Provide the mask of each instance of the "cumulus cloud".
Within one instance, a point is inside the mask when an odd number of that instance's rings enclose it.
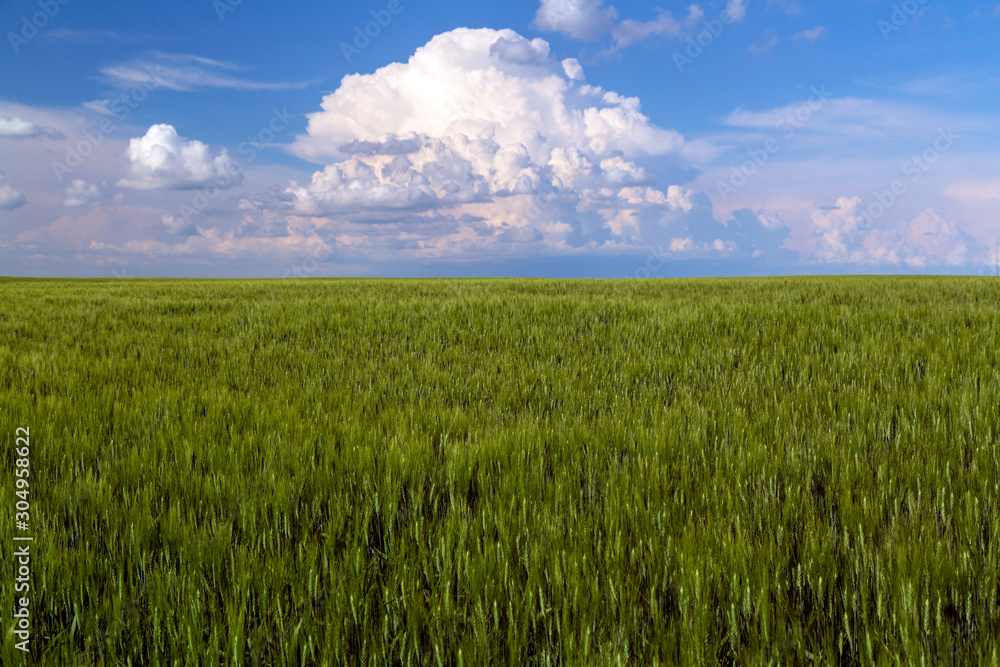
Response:
[[[0,209],[7,210],[12,210],[21,206],[26,202],[25,197],[12,186],[5,178],[3,172],[0,172]]]
[[[813,258],[822,262],[864,265],[908,265],[912,267],[941,266],[961,266],[973,257],[976,245],[973,239],[960,230],[954,222],[946,220],[935,210],[927,209],[912,220],[892,226],[878,225],[878,220],[860,197],[840,197],[833,206],[824,207],[812,213],[812,220],[818,240]]]
[[[64,190],[63,207],[76,207],[91,204],[102,204],[110,202],[120,203],[123,199],[122,193],[112,195],[107,182],[93,183],[80,179],[74,179]]]
[[[544,31],[560,32],[580,40],[594,40],[611,34],[616,49],[655,35],[678,36],[689,34],[704,17],[702,10],[695,4],[689,5],[687,16],[679,20],[667,11],[661,11],[655,19],[644,22],[631,19],[618,20],[618,10],[612,6],[604,6],[603,0],[541,0],[532,26]],[[741,20],[745,13],[745,3],[741,0],[730,0],[730,10],[736,20]]]
[[[225,149],[213,156],[208,146],[199,141],[180,137],[173,125],[159,124],[151,126],[144,136],[130,139],[127,153],[130,163],[131,176],[121,180],[118,186],[140,189],[194,189],[212,185],[221,188],[241,184],[243,176],[237,165],[233,162]]]
[[[668,187],[667,198],[668,206],[673,210],[682,210],[689,213],[693,207],[692,197],[694,193],[690,190],[687,190],[677,185],[672,185]]]
[[[393,63],[370,74],[346,76],[337,90],[323,99],[321,112],[310,114],[306,133],[297,137],[290,148],[295,155],[324,164],[307,183],[292,182],[284,193],[286,199],[271,206],[301,216],[333,216],[335,226],[359,223],[403,224],[403,235],[415,238],[433,229],[418,245],[426,252],[442,253],[491,246],[525,247],[531,244],[556,249],[594,247],[620,240],[640,244],[639,231],[654,228],[666,217],[691,210],[693,193],[675,184],[662,190],[638,161],[648,156],[667,156],[684,165],[713,158],[714,146],[687,140],[677,132],[656,126],[641,111],[640,101],[585,83],[578,60],[555,61],[545,40],[529,40],[510,30],[460,29],[436,36],[405,63]]]
[[[577,39],[590,40],[595,39],[611,31],[615,25],[618,14],[614,7],[603,7],[603,0],[542,0],[533,24],[537,29],[556,32],[563,32]]]
[[[725,259],[765,259],[778,265],[795,261],[798,254],[783,247],[792,231],[774,211],[742,209],[733,212],[733,216],[724,224],[714,220],[711,203],[704,193],[696,194],[678,188],[677,196],[684,195],[678,202],[677,208],[680,212],[662,231],[659,245],[668,256],[676,258]]]
[[[182,217],[169,214],[165,214],[161,216],[161,224],[168,234],[178,236],[190,236],[198,234],[196,226],[189,222]]]
[[[17,139],[45,137],[52,139],[62,139],[66,137],[63,134],[54,128],[41,126],[29,121],[23,120],[19,117],[0,117],[0,138],[8,138]]]
[[[572,147],[600,156],[674,153],[703,158],[710,157],[708,146],[686,142],[679,133],[654,126],[641,111],[640,101],[580,82],[582,74],[578,61],[567,65],[548,58],[549,45],[542,40],[528,40],[512,31],[458,29],[435,37],[427,45],[420,47],[407,63],[393,63],[371,74],[345,76],[338,90],[324,98],[321,112],[310,114],[307,134],[296,138],[292,151],[301,157],[317,161],[355,152],[354,146],[371,147],[367,142],[389,142],[402,135],[420,135],[448,141],[459,137],[474,138],[487,133],[499,147],[524,145],[535,161],[548,155],[555,147]]]

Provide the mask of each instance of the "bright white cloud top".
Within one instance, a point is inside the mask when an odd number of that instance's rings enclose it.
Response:
[[[323,99],[321,111],[310,115],[306,134],[297,137],[290,150],[305,159],[328,162],[306,185],[292,184],[287,190],[296,214],[386,220],[404,211],[423,214],[407,224],[419,236],[419,225],[435,224],[439,239],[424,244],[439,251],[453,241],[459,247],[500,245],[502,239],[535,240],[550,248],[589,247],[639,240],[641,227],[666,227],[676,211],[692,211],[691,193],[672,185],[665,194],[633,159],[644,156],[671,156],[684,163],[708,160],[715,154],[711,144],[688,141],[678,132],[656,126],[642,113],[640,101],[585,83],[583,69],[575,59],[559,61],[551,57],[549,44],[541,39],[529,40],[512,30],[460,29],[436,36],[405,63],[393,63],[372,73],[347,76],[336,91]],[[443,218],[453,221],[451,234],[440,235]]]
[[[225,149],[213,157],[208,146],[201,142],[180,137],[173,125],[159,124],[151,126],[143,137],[130,139],[127,155],[130,163],[130,176],[119,181],[119,187],[142,189],[194,189],[213,185],[222,188],[242,183],[242,174]]]

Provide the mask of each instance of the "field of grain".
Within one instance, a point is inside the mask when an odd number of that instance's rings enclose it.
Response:
[[[11,567],[15,427],[31,428],[33,664],[300,665],[1000,664],[1000,281],[974,278],[822,278],[655,281],[420,280],[190,281],[0,279],[0,426],[7,518],[0,526],[5,568]],[[21,664],[6,617],[2,664]],[[14,591],[5,583],[0,603],[12,610]]]

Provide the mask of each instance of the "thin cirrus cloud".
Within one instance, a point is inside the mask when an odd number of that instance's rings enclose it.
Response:
[[[55,29],[45,32],[45,37],[52,40],[63,41],[78,44],[92,44],[108,42],[118,42],[131,43],[147,41],[154,39],[152,35],[105,30]]]
[[[136,59],[127,63],[103,67],[99,71],[104,81],[110,85],[127,87],[148,83],[152,78],[158,86],[177,91],[192,91],[208,89],[225,89],[255,91],[299,89],[307,87],[310,82],[266,82],[247,79],[235,75],[241,68],[235,64],[188,54],[156,53],[149,57]]]
[[[958,133],[990,127],[990,119],[966,114],[946,113],[932,107],[891,101],[844,96],[834,96],[836,92],[823,85],[815,87],[812,96],[801,101],[764,111],[754,111],[738,108],[727,115],[723,122],[730,127],[757,130],[778,130],[791,127],[798,133],[804,132],[842,138],[869,139],[887,139],[895,137],[925,138],[933,141],[935,131],[953,126]]]

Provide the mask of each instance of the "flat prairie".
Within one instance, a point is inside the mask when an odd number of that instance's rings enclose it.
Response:
[[[15,428],[31,429],[32,651],[34,664],[488,665],[823,664],[1000,664],[1000,281],[986,278],[814,277],[640,281],[567,281],[518,279],[210,281],[186,280],[0,280],[0,431],[9,442],[0,454],[10,518],[0,524],[5,564],[13,543]],[[8,633],[1,662],[20,659]],[[14,609],[14,589],[5,585],[0,605]]]

